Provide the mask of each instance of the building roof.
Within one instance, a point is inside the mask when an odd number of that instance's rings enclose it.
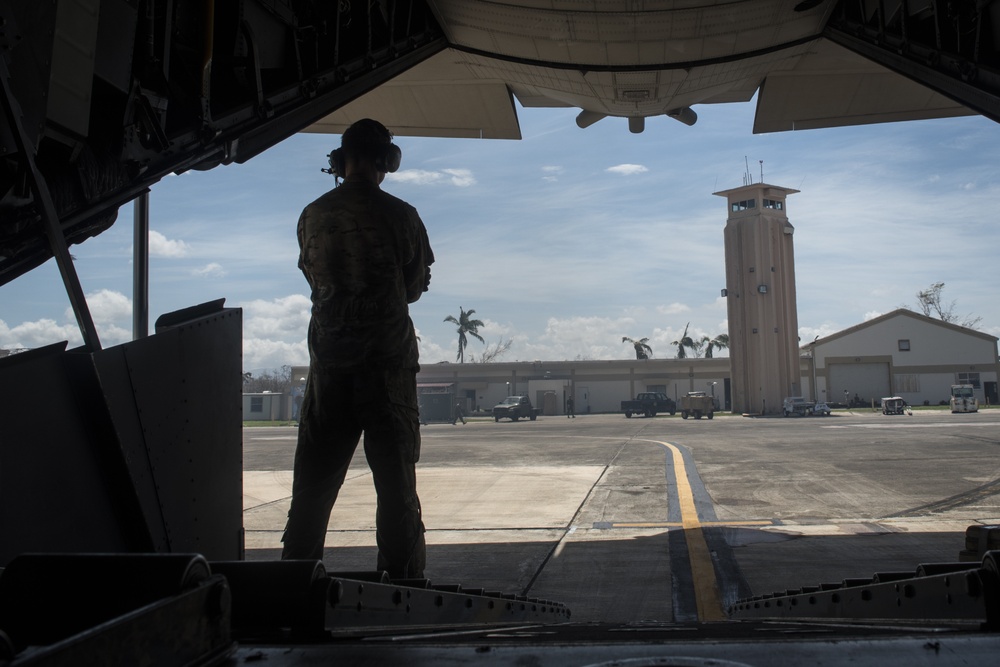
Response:
[[[999,339],[995,336],[966,327],[950,323],[915,312],[906,308],[899,308],[888,313],[840,331],[825,337],[817,339],[800,347],[805,348],[830,342],[884,322],[897,317],[909,317],[913,319],[944,328],[960,333],[991,341],[995,344]]]

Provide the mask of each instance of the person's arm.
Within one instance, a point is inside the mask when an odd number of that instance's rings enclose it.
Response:
[[[429,239],[424,225],[415,210],[411,209],[412,223],[416,233],[413,258],[404,267],[404,277],[406,282],[407,300],[409,304],[418,300],[423,293],[428,290],[431,277],[430,267],[434,260],[434,255],[429,243]]]

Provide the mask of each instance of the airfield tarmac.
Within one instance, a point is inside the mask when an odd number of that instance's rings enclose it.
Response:
[[[542,416],[536,420],[423,425],[418,479],[428,546],[427,577],[435,584],[455,584],[558,601],[571,608],[573,622],[639,623],[722,620],[727,606],[742,597],[893,571],[912,571],[921,563],[958,561],[968,525],[1000,523],[1000,410],[986,410],[974,415],[925,410],[897,417],[857,410],[810,418],[749,418],[717,414],[713,421],[664,416],[626,419],[623,415]],[[295,427],[244,428],[244,522],[248,560],[277,558],[290,496]],[[374,569],[375,494],[360,446],[331,518],[324,561],[331,573]]]

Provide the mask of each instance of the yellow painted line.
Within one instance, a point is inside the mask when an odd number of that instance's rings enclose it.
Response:
[[[684,525],[680,522],[614,522],[610,524],[612,528],[664,528],[681,527]],[[725,521],[701,522],[700,526],[769,526],[774,525],[774,521],[768,520],[745,520],[741,521]]]
[[[674,444],[658,441],[652,441],[667,448],[672,454],[681,514],[681,523],[687,544],[699,620],[703,622],[723,621],[727,619],[721,600],[717,581],[710,551],[705,540],[695,503],[692,490],[686,472],[686,467],[681,451]]]

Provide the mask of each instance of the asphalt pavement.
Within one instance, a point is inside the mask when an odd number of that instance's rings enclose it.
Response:
[[[574,622],[661,622],[722,620],[729,604],[742,597],[893,571],[912,571],[920,563],[957,561],[968,525],[1000,523],[1000,410],[985,410],[973,415],[919,410],[912,415],[888,416],[868,411],[836,412],[831,417],[749,418],[717,414],[713,421],[664,416],[626,419],[623,415],[542,416],[536,421],[471,420],[467,423],[423,425],[418,481],[429,545],[426,576],[436,584],[459,584],[559,601],[572,609]],[[248,559],[277,558],[290,496],[295,427],[244,428],[244,521]],[[372,570],[375,563],[374,520],[376,498],[360,447],[331,518],[324,561],[329,571]]]

